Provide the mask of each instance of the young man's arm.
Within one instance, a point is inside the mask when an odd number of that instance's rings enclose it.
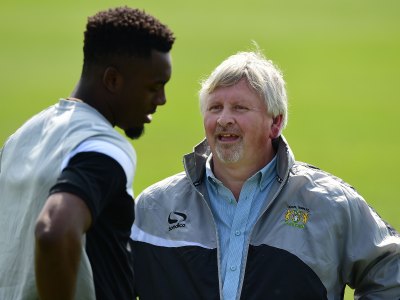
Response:
[[[36,280],[39,296],[41,300],[54,299],[64,300],[65,299],[73,299],[75,294],[76,279],[78,271],[82,249],[82,236],[88,229],[92,221],[91,213],[83,200],[79,197],[72,194],[63,192],[50,195],[38,218],[35,230],[36,243],[35,248],[35,262]]]

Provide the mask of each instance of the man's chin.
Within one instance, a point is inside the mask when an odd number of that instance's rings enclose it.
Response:
[[[141,127],[134,127],[124,130],[126,136],[130,138],[131,139],[138,139],[144,132],[144,126],[139,126]]]
[[[243,149],[240,144],[235,144],[237,145],[229,145],[231,146],[223,145],[216,145],[215,150],[216,153],[219,159],[224,163],[237,163],[243,156]]]

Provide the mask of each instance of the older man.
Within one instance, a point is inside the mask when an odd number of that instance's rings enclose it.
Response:
[[[353,287],[357,296],[363,299],[400,299],[400,239],[397,233],[376,214],[353,188],[336,177],[307,164],[295,161],[293,154],[281,132],[287,121],[287,101],[284,81],[279,70],[259,53],[245,52],[228,57],[203,83],[200,93],[200,105],[203,116],[206,139],[194,148],[194,152],[184,157],[185,172],[170,177],[148,188],[138,197],[135,220],[132,232],[135,272],[142,275],[135,282],[140,299],[305,299],[342,299],[346,284]]]

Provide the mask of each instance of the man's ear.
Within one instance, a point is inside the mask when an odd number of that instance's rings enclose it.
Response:
[[[283,116],[281,115],[277,115],[279,116],[274,117],[271,126],[270,138],[273,139],[279,137],[282,128],[283,122]]]
[[[124,83],[124,79],[121,73],[114,67],[107,67],[104,72],[103,75],[103,83],[107,90],[112,93],[118,93],[119,91],[122,87]]]

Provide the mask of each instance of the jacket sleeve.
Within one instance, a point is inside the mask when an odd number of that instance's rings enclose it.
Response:
[[[355,299],[365,300],[400,299],[400,236],[392,227],[383,221],[377,213],[365,202],[363,198],[356,194],[348,191],[349,207],[349,218],[348,231],[345,260],[345,276],[349,286],[355,289]]]

